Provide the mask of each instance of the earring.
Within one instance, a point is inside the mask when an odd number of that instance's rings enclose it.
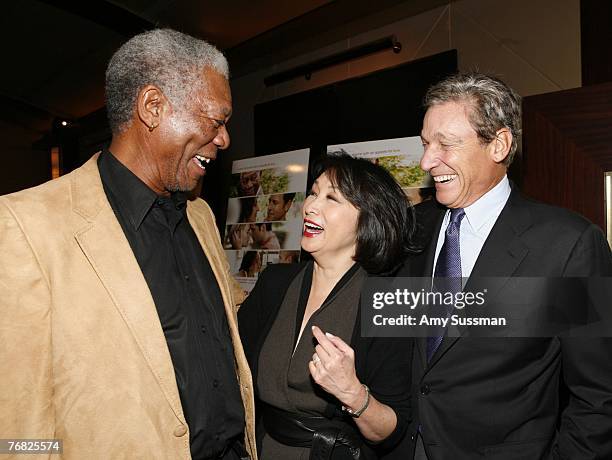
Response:
[[[149,131],[150,132],[151,132],[158,126],[154,124],[153,124],[148,127]]]

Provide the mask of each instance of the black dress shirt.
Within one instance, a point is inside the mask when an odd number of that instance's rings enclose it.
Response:
[[[175,193],[168,197],[158,196],[108,151],[104,151],[99,157],[98,164],[105,193],[134,253],[154,300],[173,364],[183,409],[190,431],[190,446],[193,459],[216,458],[235,437],[241,437],[244,430],[244,413],[235,369],[232,345],[220,290],[210,265],[187,218],[185,194]]]

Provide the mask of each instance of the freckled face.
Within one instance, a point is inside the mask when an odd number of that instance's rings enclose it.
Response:
[[[206,171],[206,164],[216,158],[218,149],[226,149],[231,141],[225,125],[231,115],[232,104],[229,83],[222,75],[213,70],[208,69],[203,72],[203,85],[195,93],[192,98],[188,98],[186,107],[171,106],[160,124],[160,137],[155,149],[154,160],[159,177],[159,189],[169,192],[193,190]]]

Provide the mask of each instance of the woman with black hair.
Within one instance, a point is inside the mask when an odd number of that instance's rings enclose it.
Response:
[[[256,222],[257,218],[257,214],[259,210],[256,197],[249,197],[240,199],[240,212],[238,222],[242,223],[247,222]]]
[[[391,274],[413,248],[411,238],[414,228],[413,210],[398,184],[386,170],[370,162],[345,155],[332,155],[316,166],[312,188],[304,203],[302,247],[314,260],[299,264],[270,266],[260,274],[257,284],[239,311],[240,330],[246,354],[251,366],[257,399],[258,419],[258,447],[263,460],[276,460],[304,458],[369,459],[390,451],[402,439],[409,418],[410,364],[413,343],[411,339],[362,337],[360,323],[360,290],[368,274],[381,275]]]
[[[256,277],[260,270],[262,265],[261,254],[259,251],[246,251],[244,255],[238,272],[235,276],[244,277]]]

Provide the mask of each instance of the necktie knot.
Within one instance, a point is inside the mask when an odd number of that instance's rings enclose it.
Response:
[[[461,225],[460,224],[462,220],[465,215],[465,212],[463,208],[455,208],[450,210],[450,223],[457,225]]]

